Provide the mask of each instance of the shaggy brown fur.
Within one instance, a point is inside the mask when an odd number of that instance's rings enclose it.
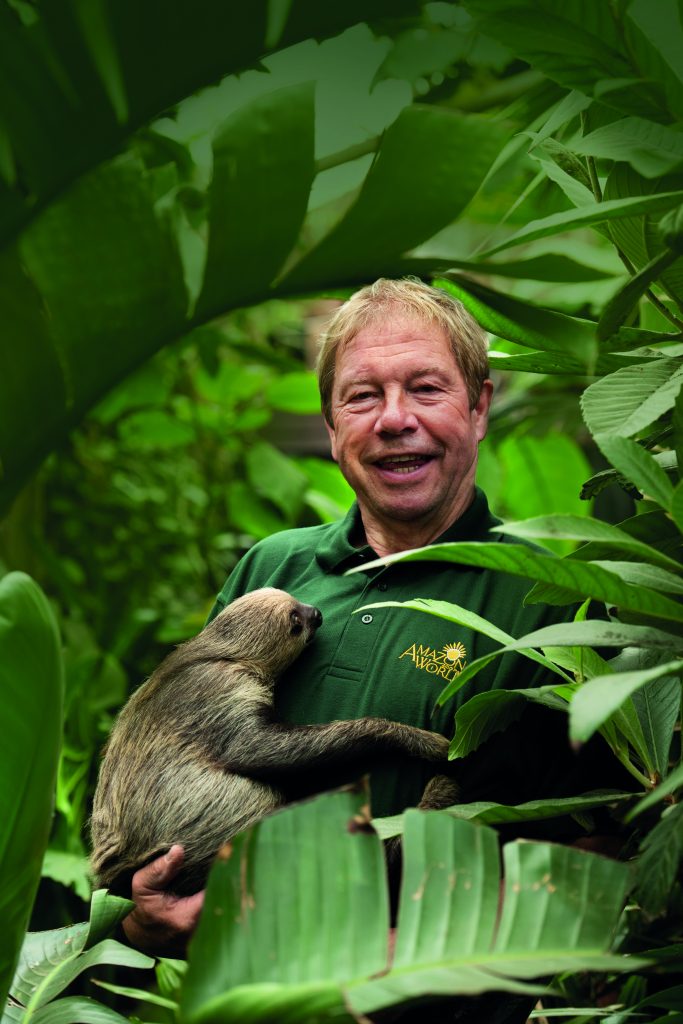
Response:
[[[377,755],[396,752],[433,761],[446,761],[448,740],[438,734],[381,719],[368,718],[299,727],[274,721],[273,701],[275,681],[313,638],[323,619],[318,609],[300,603],[285,592],[268,588],[247,594],[232,603],[198,635],[172,652],[124,706],[107,744],[96,791],[91,824],[93,852],[91,863],[96,884],[128,896],[133,872],[177,842],[185,847],[185,862],[173,890],[185,894],[201,889],[213,857],[222,843],[286,801],[287,780],[322,768],[363,770],[363,764]]]

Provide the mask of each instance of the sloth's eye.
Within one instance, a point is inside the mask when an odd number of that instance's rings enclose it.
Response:
[[[290,614],[290,634],[295,636],[300,634],[303,629],[303,624],[300,616],[297,611],[292,611]]]

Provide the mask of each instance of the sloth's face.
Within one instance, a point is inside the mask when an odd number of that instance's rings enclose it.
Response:
[[[277,673],[289,665],[314,638],[317,630],[322,625],[322,614],[316,607],[304,604],[285,592],[272,588],[264,588],[242,596],[226,608],[215,621],[220,631],[226,657],[237,660],[257,661],[270,671]]]

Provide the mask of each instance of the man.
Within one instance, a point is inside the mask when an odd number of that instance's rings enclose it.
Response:
[[[278,686],[278,713],[289,722],[310,723],[370,716],[385,717],[452,735],[454,711],[463,701],[486,689],[534,686],[541,680],[536,664],[513,654],[496,660],[458,693],[454,702],[432,714],[437,695],[465,664],[498,646],[485,636],[436,617],[389,606],[354,615],[364,604],[432,597],[463,605],[518,637],[550,621],[544,606],[521,606],[528,583],[490,571],[438,562],[403,563],[346,575],[346,571],[376,558],[439,541],[507,541],[488,530],[498,522],[490,513],[484,495],[474,487],[478,447],[486,432],[493,386],[488,377],[486,336],[462,305],[444,292],[413,281],[379,281],[357,293],[334,314],[323,340],[318,367],[322,406],[334,458],[356,495],[356,503],[341,523],[283,532],[256,545],[234,570],[215,604],[213,615],[240,594],[264,586],[276,586],[323,610],[324,624],[316,639]],[[137,873],[132,889],[137,906],[124,925],[129,940],[142,948],[157,948],[193,930],[203,898],[177,899],[164,891],[182,861],[182,849],[176,848]],[[429,770],[411,763],[392,762],[373,773],[371,789],[374,814],[394,814],[419,801]],[[465,787],[470,798],[478,791],[474,785]]]

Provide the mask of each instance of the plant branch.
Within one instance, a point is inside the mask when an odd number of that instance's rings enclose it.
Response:
[[[359,158],[368,154],[373,153],[377,151],[381,138],[381,134],[371,138],[325,157],[315,162],[315,174],[328,169],[335,167]]]

